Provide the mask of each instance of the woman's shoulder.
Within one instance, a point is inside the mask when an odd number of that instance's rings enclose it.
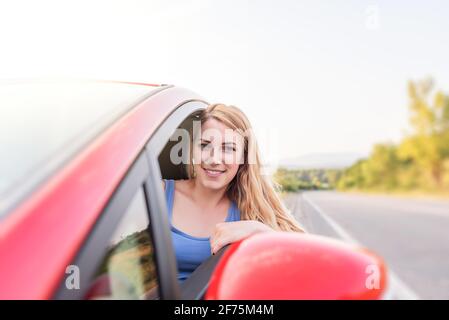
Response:
[[[169,184],[173,186],[172,188],[183,193],[187,194],[191,193],[189,192],[191,189],[191,181],[187,179],[178,180],[168,179],[162,179],[162,185],[164,189],[169,185]]]
[[[231,201],[232,210],[231,213],[231,221],[240,221],[241,219],[241,213],[236,202],[232,200]]]

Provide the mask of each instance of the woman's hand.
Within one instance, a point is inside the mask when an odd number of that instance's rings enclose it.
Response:
[[[211,253],[214,254],[226,245],[240,240],[254,234],[262,232],[274,231],[273,229],[266,225],[260,222],[252,220],[245,220],[241,221],[229,222],[218,223],[215,227],[215,229],[210,239],[211,249]]]

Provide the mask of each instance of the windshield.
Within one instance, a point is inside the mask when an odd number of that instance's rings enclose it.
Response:
[[[0,83],[0,214],[0,218],[8,204],[10,194],[24,188],[54,167],[59,164],[77,149],[88,141],[139,101],[158,88],[150,86],[101,81],[65,81],[51,82],[37,81],[22,83]]]

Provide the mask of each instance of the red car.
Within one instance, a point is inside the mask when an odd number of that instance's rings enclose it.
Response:
[[[178,128],[189,130],[196,115],[208,105],[200,96],[188,90],[172,86],[110,81],[42,81],[10,82],[0,84],[2,158],[0,163],[0,299],[204,299],[377,299],[386,297],[388,281],[385,265],[379,257],[365,250],[328,238],[307,234],[275,233],[257,235],[229,246],[199,266],[189,279],[180,285],[176,278],[177,270],[172,245],[163,188],[160,179],[186,179],[184,167],[169,160],[172,148],[179,140],[171,134]]]

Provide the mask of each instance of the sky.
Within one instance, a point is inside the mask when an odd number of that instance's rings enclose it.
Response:
[[[407,132],[407,82],[432,76],[438,88],[449,93],[449,1],[412,1],[319,0],[249,1],[160,0],[86,1],[47,1],[0,0],[0,78],[73,77],[175,84],[195,91],[209,101],[235,105],[246,113],[254,127],[265,159],[273,161],[314,153],[333,153],[348,152],[367,155],[375,142],[398,142]]]

